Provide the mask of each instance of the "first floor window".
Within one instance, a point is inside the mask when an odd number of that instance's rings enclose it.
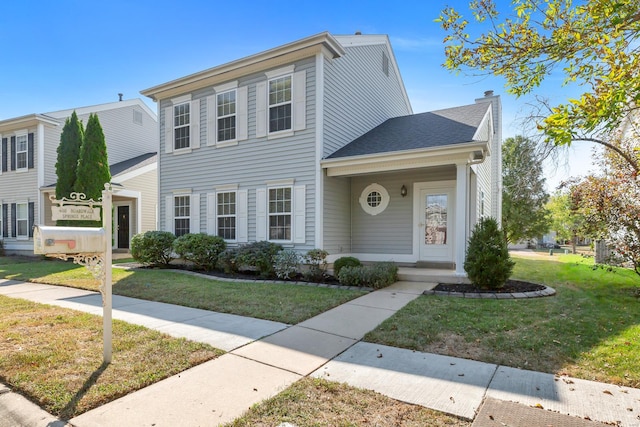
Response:
[[[222,192],[217,194],[217,235],[226,240],[236,240],[236,191],[232,192]]]
[[[27,238],[29,237],[28,222],[28,203],[21,203],[16,205],[16,237],[20,238],[24,237]]]
[[[272,188],[268,190],[269,240],[291,240],[292,208],[292,191],[291,187],[283,187],[281,188]]]
[[[6,205],[0,205],[0,238],[1,240],[4,236],[5,235],[4,230],[4,223],[5,219],[3,215],[4,210],[6,209]]]
[[[190,232],[190,196],[176,196],[174,199],[174,233],[177,237],[181,236]]]
[[[27,161],[28,155],[28,140],[27,135],[21,135],[16,137],[16,165],[17,169],[26,169],[28,165]]]

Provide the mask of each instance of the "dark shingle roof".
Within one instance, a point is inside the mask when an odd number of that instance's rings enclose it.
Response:
[[[151,153],[147,153],[127,160],[111,165],[110,166],[110,170],[111,176],[116,176],[123,173],[128,172],[153,163],[157,161],[157,153],[153,152]]]
[[[428,148],[440,147],[473,141],[473,137],[481,123],[483,118],[490,107],[490,103],[479,103],[469,105],[429,112],[393,118],[389,119],[365,134],[333,153],[327,158],[338,158]]]

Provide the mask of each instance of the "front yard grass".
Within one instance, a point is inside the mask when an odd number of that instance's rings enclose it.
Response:
[[[516,263],[513,278],[545,284],[556,289],[557,296],[542,298],[510,300],[467,299],[451,297],[421,296],[365,336],[365,341],[428,352],[489,362],[519,368],[560,374],[640,388],[640,301],[638,294],[640,280],[631,270],[594,268],[593,261],[576,255],[562,255],[537,259],[514,257]]]
[[[0,296],[0,381],[33,401],[47,411],[60,418],[67,420],[79,414],[225,353],[208,345],[171,337],[161,333],[117,320],[113,321],[113,357],[111,365],[103,365],[102,317],[68,309]]]
[[[159,269],[146,269],[126,270],[119,268],[112,268],[113,294],[245,316],[291,324],[296,324],[366,293],[362,291],[261,282],[225,282],[183,273]],[[97,291],[98,282],[85,267],[57,260],[36,258],[31,260],[15,257],[2,257],[0,261],[0,277],[10,279],[57,285],[62,285]]]

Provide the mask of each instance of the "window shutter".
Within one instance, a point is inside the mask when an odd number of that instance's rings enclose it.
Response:
[[[236,238],[238,243],[244,243],[248,242],[248,194],[247,190],[238,190],[237,193],[236,200],[237,204],[236,209],[237,216],[236,221]]]
[[[206,98],[207,117],[206,132],[206,142],[207,146],[214,146],[217,140],[216,129],[216,95],[211,95]]]
[[[2,172],[7,172],[8,168],[8,139],[6,138],[2,138]]]
[[[190,196],[190,233],[194,234],[196,233],[200,233],[200,194],[196,193]]]
[[[306,70],[294,72],[292,81],[293,91],[292,98],[293,96],[293,130],[302,130],[306,128]]]
[[[12,202],[11,207],[11,219],[12,231],[11,235],[14,237],[18,236],[17,235],[17,217],[16,219],[17,213],[16,204]]]
[[[16,170],[16,137],[12,135],[11,140],[11,170],[14,171]]]
[[[262,137],[266,136],[267,132],[267,83],[263,81],[256,84],[256,137]]]
[[[8,204],[2,204],[2,236],[5,237],[9,237],[9,232],[8,234],[9,228],[9,227]]]
[[[172,195],[165,197],[165,230],[170,232],[175,233],[174,224],[174,199]]]
[[[173,134],[173,106],[169,106],[164,108],[164,125],[165,153],[172,153],[174,145]]]
[[[247,86],[242,86],[237,89],[236,108],[236,136],[238,141],[240,141],[248,139],[248,90]]]
[[[206,219],[207,217],[206,231],[208,235],[217,235],[217,225],[216,210],[217,206],[216,201],[216,193],[207,193],[206,198],[207,196],[207,208]]]
[[[200,112],[200,99],[196,99],[191,101],[190,110],[190,146],[192,149],[196,149],[200,148],[200,119],[201,121]]]
[[[305,185],[295,186],[294,189],[293,202],[294,206],[293,213],[293,229],[294,237],[293,239],[294,243],[306,243],[306,196]]]
[[[257,188],[256,191],[256,241],[262,241],[267,240],[267,209],[266,188]]]
[[[28,137],[28,168],[32,169],[33,167],[34,169],[34,134],[29,132]]]
[[[28,235],[31,239],[33,236],[33,229],[35,218],[35,203],[33,202],[29,202],[28,205]]]

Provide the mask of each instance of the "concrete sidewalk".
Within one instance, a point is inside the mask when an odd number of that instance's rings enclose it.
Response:
[[[505,416],[520,418],[523,423],[507,425],[535,426],[527,416],[534,406],[546,416],[549,410],[564,420],[561,425],[598,425],[583,418],[630,427],[640,425],[640,390],[509,368],[486,363],[424,353],[361,342],[361,338],[432,285],[413,282],[398,282],[390,287],[365,295],[294,326],[118,296],[114,296],[114,318],[139,324],[177,336],[208,343],[229,353],[74,418],[70,422],[73,426],[213,425],[230,421],[241,415],[252,405],[273,396],[304,376],[322,377],[376,391],[396,399],[472,419],[478,415],[473,425],[488,426]],[[0,281],[0,294],[102,314],[100,294],[61,287],[6,281]],[[518,402],[522,405],[504,406],[499,402]],[[49,420],[31,425],[51,425]],[[5,396],[13,393],[0,394],[0,407]]]

